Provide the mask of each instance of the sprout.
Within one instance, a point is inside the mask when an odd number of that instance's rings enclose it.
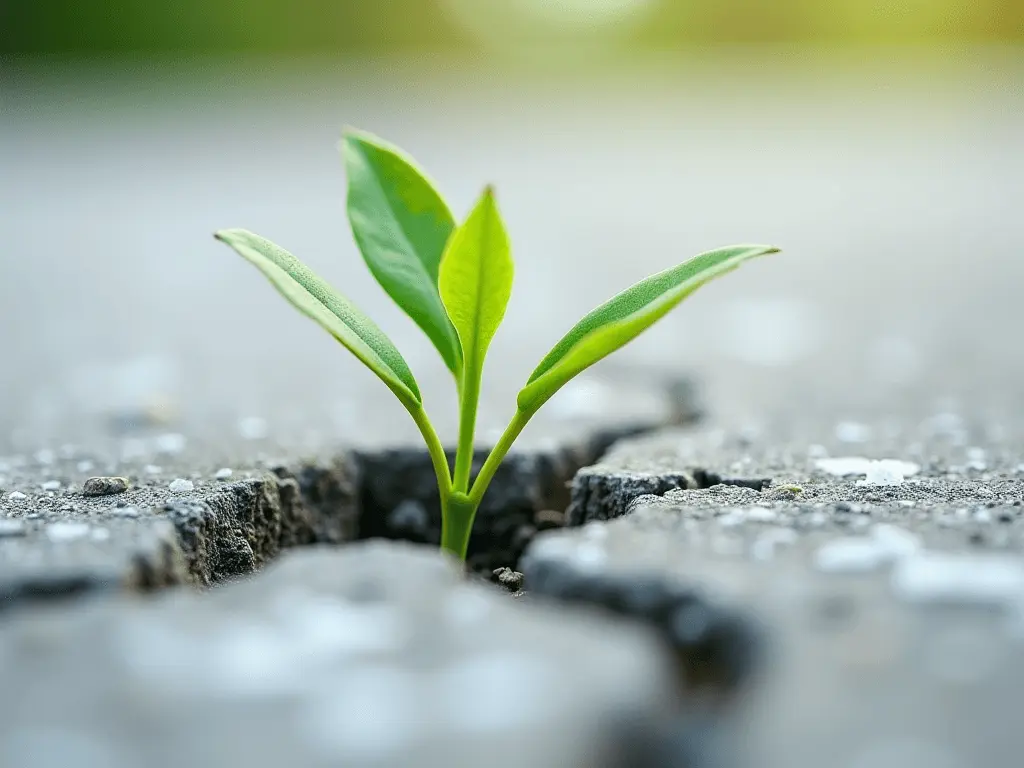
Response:
[[[516,412],[474,479],[471,475],[476,417],[483,368],[488,347],[502,321],[511,295],[514,271],[510,243],[491,188],[487,187],[466,219],[459,225],[427,176],[401,151],[364,132],[348,131],[341,144],[348,175],[347,211],[356,242],[371,273],[397,305],[424,331],[455,378],[459,396],[460,422],[454,468],[449,467],[445,451],[426,413],[416,380],[401,353],[378,325],[286,250],[242,228],[222,230],[214,235],[259,269],[294,307],[318,323],[381,379],[407,410],[423,435],[437,478],[442,514],[441,547],[464,560],[476,512],[492,478],[517,437],[540,407],[573,377],[635,338],[705,283],[734,269],[747,260],[778,251],[770,246],[738,245],[707,252],[639,282],[588,314],[562,337],[538,365],[518,394]]]

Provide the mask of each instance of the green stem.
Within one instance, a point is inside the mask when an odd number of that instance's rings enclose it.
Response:
[[[446,454],[444,448],[423,408],[409,408],[410,414],[417,425],[425,441],[437,479],[443,509],[446,499],[452,494],[452,482]]]
[[[464,373],[460,396],[460,413],[459,432],[453,480],[453,490],[467,494],[474,452],[475,425],[480,389],[480,377],[468,359],[464,364]]]
[[[441,548],[453,554],[461,560],[465,560],[472,529],[479,502],[474,502],[464,493],[456,491],[446,497],[442,497],[442,525]]]
[[[534,412],[525,412],[518,409],[513,418],[491,451],[476,478],[469,494],[469,499],[472,504],[479,506],[485,492],[499,466],[515,440],[528,423]]]

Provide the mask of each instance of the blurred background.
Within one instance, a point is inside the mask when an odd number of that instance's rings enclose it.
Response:
[[[259,232],[299,255],[370,313],[398,343],[415,371],[446,436],[454,436],[452,388],[433,348],[375,284],[356,253],[344,214],[345,179],[336,146],[343,125],[357,125],[402,146],[426,167],[461,218],[485,184],[494,182],[512,237],[518,276],[505,326],[491,348],[481,427],[485,434],[503,425],[531,368],[580,315],[634,281],[706,249],[738,242],[769,242],[785,249],[704,290],[596,373],[636,366],[694,373],[719,417],[747,423],[793,408],[821,408],[842,419],[902,402],[1013,398],[1013,387],[978,388],[1016,372],[1024,239],[1024,4],[1016,0],[713,0],[178,0],[0,0],[0,453],[92,439],[98,428],[148,418],[243,438],[272,434],[287,443],[395,441],[411,434],[405,415],[368,372],[284,304],[256,272],[210,237],[215,229],[239,225]],[[569,390],[549,405],[549,420],[601,414],[616,400],[593,381]]]

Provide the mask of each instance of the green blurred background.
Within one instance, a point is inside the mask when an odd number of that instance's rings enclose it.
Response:
[[[661,48],[693,43],[734,42],[893,42],[1016,41],[1024,40],[1024,2],[1009,0],[745,0],[338,0],[185,0],[162,2],[147,0],[5,0],[0,8],[0,51],[7,53],[212,52],[241,51],[338,54],[418,49],[453,51],[473,50],[491,37],[511,38],[541,34],[563,39],[586,27],[607,25],[619,40],[632,46]]]

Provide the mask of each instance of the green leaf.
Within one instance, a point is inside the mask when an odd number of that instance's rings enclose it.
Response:
[[[458,376],[462,362],[462,352],[457,335],[446,313],[438,291],[439,265],[447,242],[455,226],[451,212],[430,181],[401,151],[368,134],[348,130],[343,139],[342,150],[348,177],[347,210],[355,240],[372,274],[401,309],[426,333],[451,371]]]
[[[511,292],[514,271],[509,240],[494,199],[493,191],[489,186],[471,213],[450,239],[441,263],[439,285],[444,306],[458,334],[465,358],[466,381],[478,380],[489,345],[504,316]]]
[[[251,232],[240,229],[228,229],[215,233],[216,238],[225,243],[258,268],[293,306],[323,327],[384,381],[409,409],[421,407],[421,396],[415,379],[399,351],[375,323],[292,255],[275,244]]]
[[[562,338],[536,368],[518,396],[519,410],[530,413],[534,412],[567,382],[584,370],[626,344],[652,325],[702,285],[737,268],[740,264],[754,257],[777,252],[775,247],[755,245],[741,245],[724,248],[699,255],[680,265],[647,278],[619,294],[587,315]]]

